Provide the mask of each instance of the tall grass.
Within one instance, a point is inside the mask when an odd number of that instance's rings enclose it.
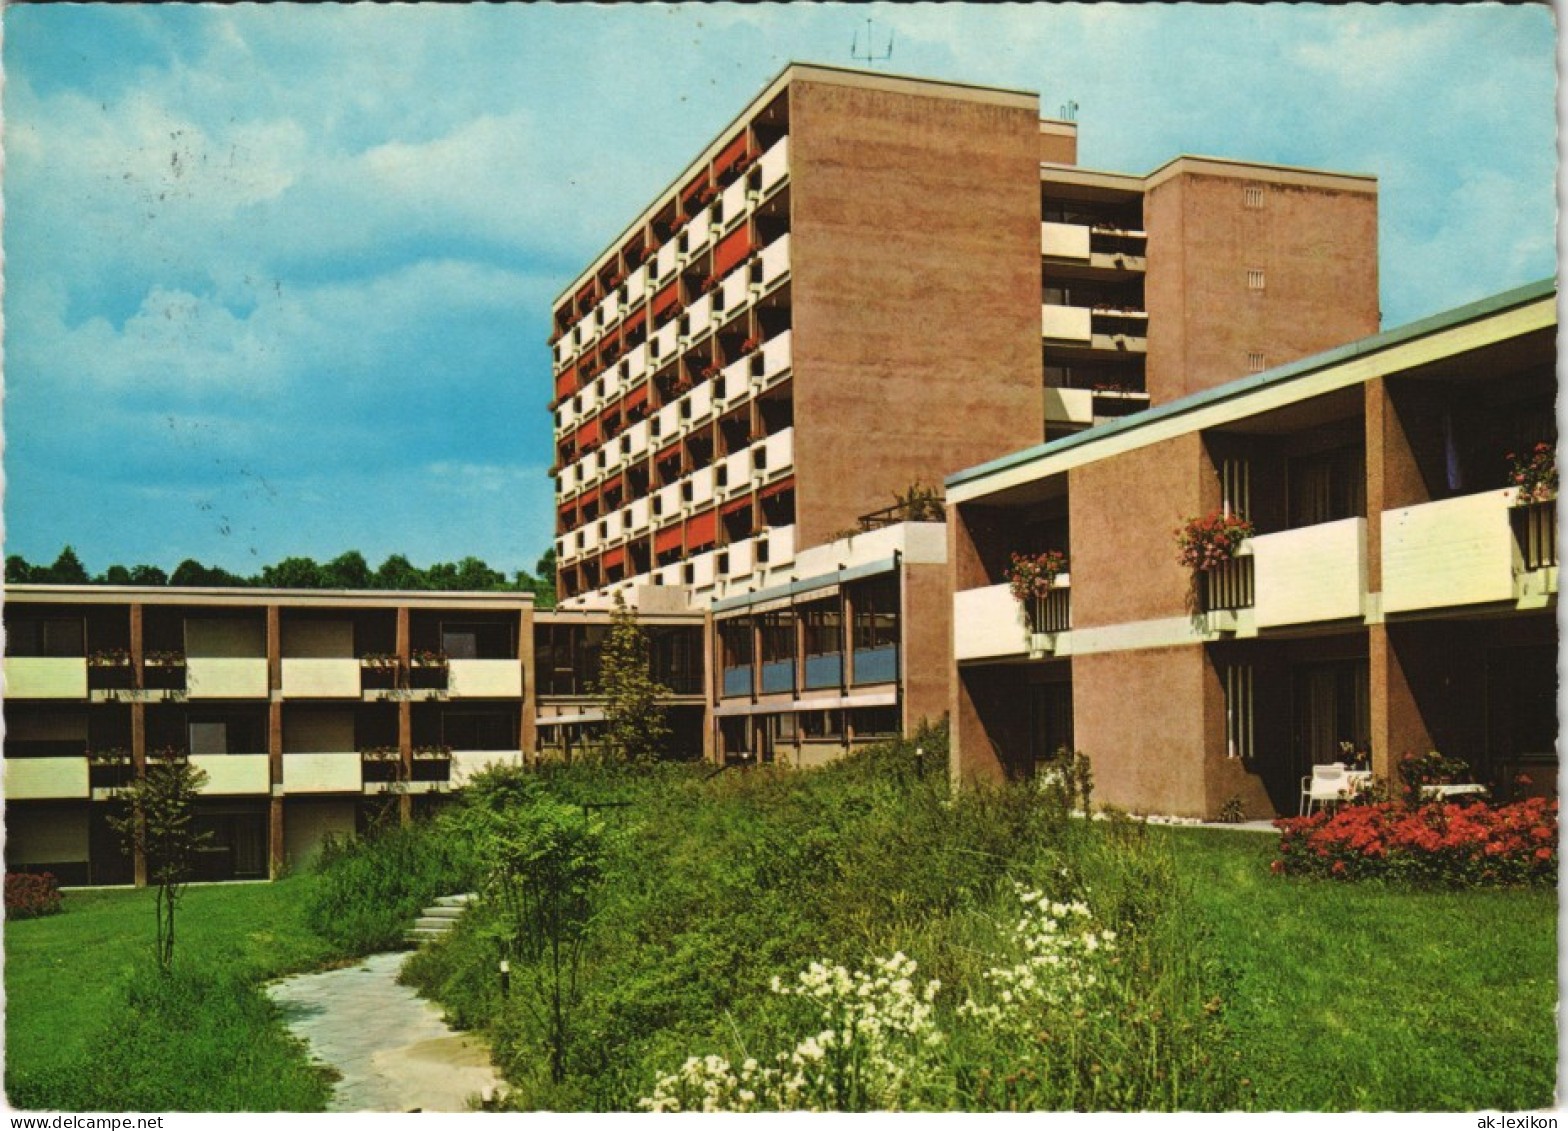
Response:
[[[406,826],[388,825],[356,838],[329,838],[315,864],[316,882],[306,909],[306,921],[315,931],[351,953],[365,954],[401,946],[404,933],[417,913],[436,897],[470,890],[477,881],[476,864],[465,840],[452,836],[435,820],[420,820]]]
[[[1167,849],[1134,830],[1071,818],[1063,792],[1025,786],[950,793],[939,735],[877,748],[816,772],[754,770],[742,773],[667,767],[651,773],[573,770],[543,777],[541,788],[594,810],[622,834],[613,841],[583,966],[583,993],[565,1084],[552,1084],[540,1070],[538,1022],[499,982],[493,915],[481,904],[449,939],[414,956],[406,975],[462,1024],[485,1029],[521,1106],[629,1111],[688,1056],[720,1055],[736,1063],[795,1047],[802,1036],[801,1003],[768,988],[819,961],[863,970],[900,950],[944,985],[934,1009],[953,1039],[938,1074],[899,1102],[937,1108],[1234,1106],[1235,1094],[1223,1054],[1222,986],[1218,969],[1192,959],[1198,926],[1184,916]],[[1010,925],[1018,915],[1017,882],[1088,898],[1107,925],[1118,924],[1129,939],[1121,996],[1088,1020],[1064,1014],[1059,1044],[1013,1046],[967,1030],[957,1004],[987,991],[986,970],[1013,958]]]

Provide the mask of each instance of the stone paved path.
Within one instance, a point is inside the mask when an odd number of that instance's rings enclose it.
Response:
[[[485,1089],[498,1090],[502,1082],[491,1067],[487,1049],[477,1037],[452,1031],[443,1021],[439,1009],[395,981],[407,951],[373,955],[351,967],[285,979],[267,988],[292,1032],[308,1043],[312,1057],[341,1072],[328,1110],[336,1112],[463,1112]]]

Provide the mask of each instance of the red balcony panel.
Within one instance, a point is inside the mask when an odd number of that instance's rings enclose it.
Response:
[[[577,503],[579,507],[585,511],[591,505],[597,502],[600,492],[600,487],[595,487],[585,492],[578,498]]]
[[[689,550],[701,549],[712,546],[716,542],[717,520],[717,511],[710,509],[687,520],[685,529],[686,535],[686,545]]]
[[[713,275],[720,278],[750,257],[753,250],[749,223],[741,227],[719,242],[715,250]]]
[[[656,553],[661,555],[671,551],[680,549],[683,544],[683,528],[679,523],[656,532],[654,541]]]
[[[625,560],[625,546],[619,546],[606,551],[601,560],[601,568],[607,571],[612,568],[623,565]]]
[[[563,398],[571,395],[578,390],[578,370],[575,364],[568,367],[559,374],[556,379],[556,394],[558,398]]]
[[[710,182],[708,171],[703,169],[682,191],[680,198],[683,204],[687,204],[708,189]]]
[[[748,509],[752,506],[752,498],[748,495],[741,498],[728,502],[721,507],[720,512],[725,518],[742,511]]]
[[[760,497],[765,499],[774,497],[783,493],[794,489],[795,485],[793,475],[761,490]]]
[[[646,319],[647,309],[644,305],[640,307],[626,319],[623,325],[623,334],[629,339],[633,332],[641,328]]]
[[[748,155],[748,139],[744,129],[722,150],[714,162],[714,167],[719,170],[725,171]]]
[[[678,279],[667,285],[655,295],[652,304],[652,313],[656,320],[675,307],[679,303]]]
[[[671,458],[679,458],[681,445],[681,440],[676,440],[658,452],[656,456],[656,463],[661,465]]]
[[[596,417],[582,424],[577,433],[576,440],[578,450],[583,451],[591,444],[597,444],[600,437],[600,419]]]
[[[645,405],[648,399],[649,387],[646,381],[626,394],[623,402],[623,406],[629,418],[633,410]]]
[[[591,307],[597,300],[597,279],[590,281],[581,288],[575,297],[574,302],[578,309],[582,311],[585,307]]]

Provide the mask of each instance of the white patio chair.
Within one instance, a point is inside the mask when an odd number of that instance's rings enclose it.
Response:
[[[1343,800],[1350,795],[1351,782],[1344,763],[1314,765],[1312,774],[1303,777],[1301,802],[1298,815],[1310,815],[1314,804],[1322,805]]]

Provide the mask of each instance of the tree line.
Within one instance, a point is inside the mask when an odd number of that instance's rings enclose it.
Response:
[[[373,570],[360,552],[352,549],[325,563],[303,556],[287,557],[248,577],[186,558],[169,574],[156,565],[111,565],[99,574],[91,574],[70,545],[66,545],[51,565],[35,565],[15,553],[5,558],[6,583],[253,588],[532,592],[540,608],[555,604],[555,551],[549,550],[537,561],[534,573],[519,569],[509,576],[476,557],[465,557],[456,562],[438,562],[421,569],[402,554],[392,554]]]

